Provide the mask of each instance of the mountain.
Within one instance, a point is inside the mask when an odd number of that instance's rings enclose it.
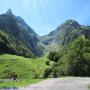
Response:
[[[6,15],[9,15],[14,16],[11,9],[9,9],[6,11]]]
[[[0,42],[1,43],[4,43],[3,44],[2,46],[1,44],[0,45],[0,53],[8,53],[8,52],[12,54],[12,52],[15,54],[19,55],[28,56],[41,56],[43,53],[43,48],[40,43],[39,36],[35,33],[33,29],[27,25],[25,21],[20,17],[19,16],[15,16],[12,12],[10,8],[5,14],[0,15]],[[6,51],[4,46],[3,48],[3,45],[7,48],[9,49],[7,50]]]
[[[53,78],[64,76],[76,76],[80,77],[83,76],[87,77],[85,76],[90,76],[90,26],[88,26],[80,25],[77,21],[73,20],[67,20],[67,21],[54,30],[54,31],[43,37],[42,41],[45,46],[51,48],[50,50],[55,49],[52,51],[47,50],[47,47],[46,50],[49,51],[48,58],[49,60],[54,62],[54,65],[53,63],[52,67],[47,68],[44,73],[44,77],[55,77]],[[50,43],[49,42],[49,41],[51,37],[55,37],[53,38],[52,39]],[[59,47],[57,48],[53,47],[56,45],[56,47],[58,43]],[[52,45],[52,43],[55,43],[55,45]],[[56,52],[56,49],[58,49],[58,52]],[[47,37],[49,38],[46,38]]]
[[[65,40],[65,37],[67,37],[67,35],[74,31],[74,30],[79,28],[80,27],[79,23],[74,20],[67,20],[66,22],[59,26],[53,31],[51,32],[47,35],[41,37],[41,40],[43,44],[48,45],[52,43],[57,42],[60,44],[63,44]]]
[[[71,42],[79,36],[81,35],[85,35],[85,38],[86,36],[89,40],[90,38],[90,27],[88,26],[80,25],[77,21],[73,20],[69,19],[71,20],[68,20],[64,23],[56,28],[55,30],[51,32],[47,35],[41,37],[41,41],[44,45],[48,46],[53,44],[54,42],[54,46],[56,44],[57,46],[57,44],[62,46],[65,45],[66,45],[70,42]]]

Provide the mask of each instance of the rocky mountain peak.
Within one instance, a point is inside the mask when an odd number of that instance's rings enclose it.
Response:
[[[10,9],[8,9],[5,14],[9,15],[13,15],[12,10]]]
[[[65,24],[64,22],[64,27],[65,25],[74,26],[76,28],[80,27],[80,25],[77,21],[70,19],[68,20],[66,20]]]

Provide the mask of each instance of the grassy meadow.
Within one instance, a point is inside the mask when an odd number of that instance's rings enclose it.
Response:
[[[26,58],[19,56],[6,54],[2,54],[1,56],[0,54],[0,88],[5,87],[12,87],[25,86],[30,84],[35,83],[42,80],[43,75],[44,71],[48,66],[47,64],[46,66],[47,57],[45,56],[46,57],[36,58]],[[10,79],[9,81],[9,78],[11,73],[13,73],[17,74],[17,81],[14,81]]]

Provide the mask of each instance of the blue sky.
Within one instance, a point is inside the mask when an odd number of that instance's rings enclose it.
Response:
[[[0,14],[1,14],[7,11],[9,8],[12,9],[12,10],[15,15],[20,16],[26,21],[28,25],[32,27],[36,32],[37,33],[40,35],[44,35],[49,33],[49,32],[53,30],[58,26],[64,22],[64,21],[68,19],[72,19],[76,20],[81,24],[90,25],[90,0],[0,0]]]

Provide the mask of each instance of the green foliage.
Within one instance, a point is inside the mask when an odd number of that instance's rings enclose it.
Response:
[[[48,56],[48,59],[55,62],[59,62],[58,61],[60,57],[58,53],[56,52],[50,52]]]
[[[50,73],[51,75],[52,69],[51,68],[47,68],[44,72],[43,77],[45,78],[49,77]]]
[[[27,49],[24,45],[23,46],[21,42],[16,41],[12,35],[5,32],[1,30],[0,31],[0,53],[2,53],[15,54],[21,56],[29,57],[33,57],[34,56],[29,49]]]
[[[16,74],[18,79],[29,79],[42,78],[43,76],[44,71],[48,66],[46,64],[46,59],[48,59],[44,57],[40,58],[26,58],[14,55],[13,55],[4,54],[0,55],[0,79],[9,79],[12,73],[15,73]]]
[[[88,89],[90,90],[90,84],[88,84]]]
[[[90,40],[86,39],[84,35],[82,35],[82,36],[78,38],[71,43],[60,52],[62,52],[62,56],[60,56],[59,61],[55,64],[53,65],[52,70],[52,74],[54,77],[65,76],[90,76],[90,71],[89,73],[90,69]]]
[[[50,65],[50,61],[46,61],[46,65]]]

